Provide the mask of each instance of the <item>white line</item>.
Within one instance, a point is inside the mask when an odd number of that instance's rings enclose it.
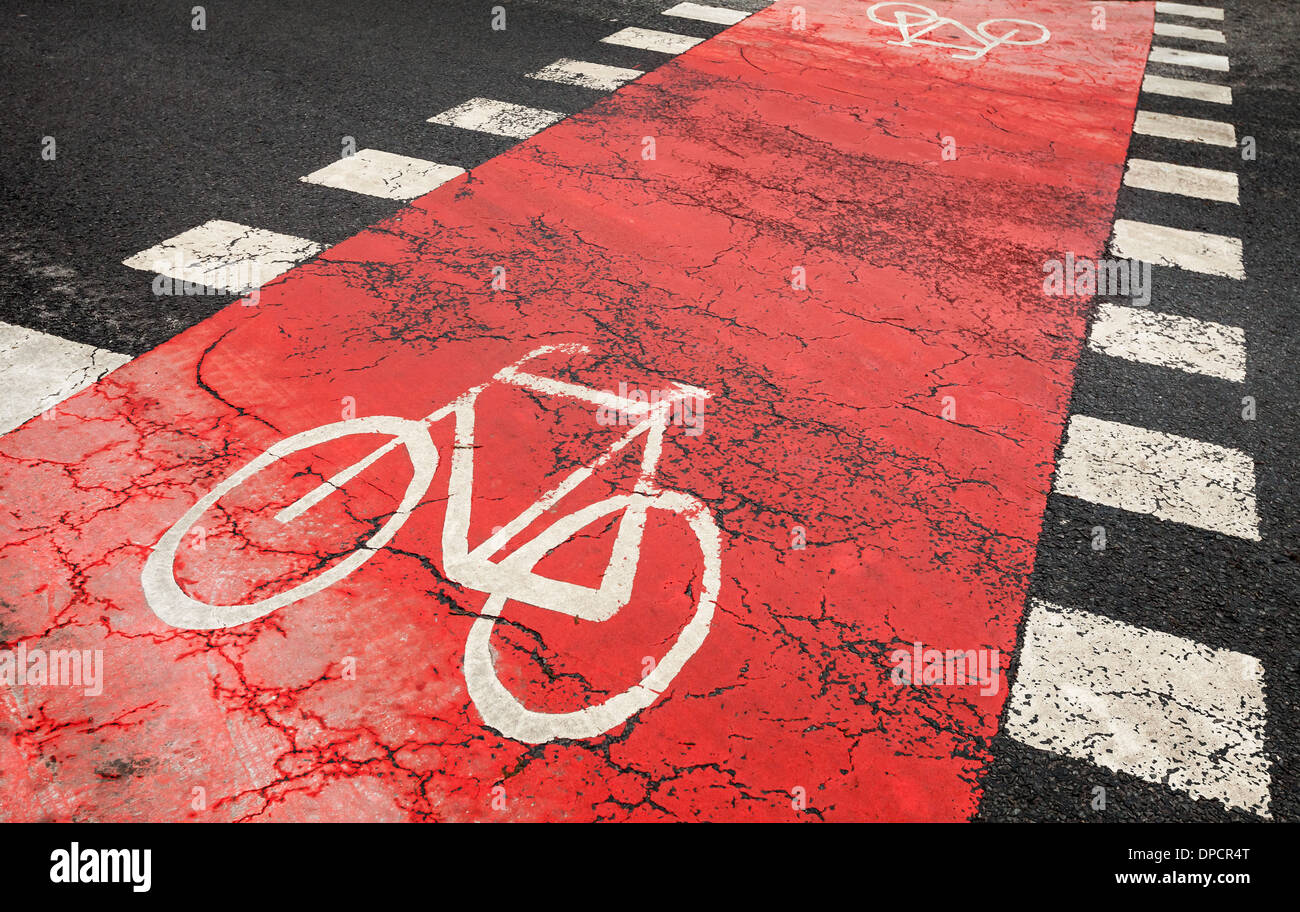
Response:
[[[1054,487],[1058,493],[1095,503],[1250,540],[1260,541],[1255,495],[1255,477],[1253,459],[1236,450],[1179,436],[1075,414],[1070,420]]]
[[[600,40],[604,43],[676,55],[683,53],[703,41],[704,39],[672,33],[634,27],[628,27]]]
[[[612,91],[644,74],[641,70],[611,66],[583,61],[562,58],[534,73],[526,74],[531,78],[594,89]]]
[[[1232,203],[1239,204],[1239,191],[1237,175],[1231,172],[1186,166],[1130,157],[1124,178],[1125,185],[1136,188]]]
[[[480,97],[471,99],[455,107],[428,119],[428,122],[518,139],[527,138],[564,118],[565,114]]]
[[[1118,257],[1142,260],[1157,265],[1176,267],[1191,271],[1237,279],[1246,278],[1242,257],[1242,242],[1236,238],[1172,228],[1152,224],[1120,219],[1115,222],[1111,251]]]
[[[1202,374],[1234,382],[1244,382],[1246,375],[1246,350],[1244,329],[1202,320],[1102,302],[1092,326],[1089,338],[1089,348],[1106,355],[1162,367]]]
[[[750,15],[748,12],[690,2],[682,2],[662,12],[662,14],[672,16],[723,25],[733,25],[742,21]]]
[[[1270,769],[1265,747],[1266,707],[1261,663],[1249,655],[1206,646],[1184,638],[1032,599],[1007,717],[1007,734],[1032,747],[1081,760],[1269,818]]]
[[[305,182],[393,200],[411,200],[423,195],[464,172],[462,168],[404,156],[373,149],[363,149],[299,179]]]
[[[232,293],[244,293],[266,283],[324,249],[314,241],[221,220],[212,220],[123,260],[125,266]]]
[[[1139,110],[1135,116],[1134,131],[1141,134],[1186,141],[1230,147],[1237,145],[1234,125],[1223,122]]]
[[[1152,46],[1148,59],[1153,62],[1193,67],[1221,72],[1229,72],[1229,59],[1225,56],[1158,46]]]
[[[1142,92],[1199,100],[1221,104],[1232,104],[1231,90],[1229,87],[1194,81],[1146,74],[1143,79]]]
[[[1224,17],[1223,8],[1210,7],[1170,2],[1156,2],[1156,12],[1168,14],[1209,19],[1222,21]]]
[[[5,392],[0,399],[0,435],[8,433],[32,418],[52,408],[60,402],[90,385],[131,359],[127,356],[40,332],[0,322],[0,385]]]
[[[1181,38],[1206,41],[1216,43],[1226,43],[1223,32],[1216,29],[1199,28],[1156,21],[1154,25],[1154,34],[1160,36]]]

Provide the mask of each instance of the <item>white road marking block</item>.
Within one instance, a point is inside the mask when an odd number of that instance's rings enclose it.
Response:
[[[1245,654],[1209,647],[1181,637],[1034,599],[1031,604],[1007,717],[1007,733],[1018,741],[1035,748],[1070,757],[1269,818],[1270,767],[1265,748],[1266,707],[1261,662]]]
[[[1130,157],[1124,178],[1124,184],[1131,187],[1237,204],[1239,200],[1238,179],[1236,173],[1179,165]]]
[[[1105,355],[1147,364],[1201,374],[1235,382],[1244,382],[1246,374],[1245,332],[1241,328],[1192,318],[1102,302],[1088,337],[1090,348]]]
[[[125,266],[232,293],[241,294],[265,284],[323,249],[322,245],[310,240],[221,220],[212,220],[123,260]]]
[[[1191,271],[1237,279],[1245,279],[1242,242],[1236,238],[1179,229],[1128,220],[1118,219],[1114,226],[1114,237],[1109,248],[1117,257],[1137,259],[1157,265],[1176,267]]]
[[[1156,12],[1166,14],[1209,19],[1222,21],[1225,15],[1222,8],[1194,5],[1172,2],[1156,2]]]
[[[1134,131],[1142,134],[1185,141],[1230,147],[1234,147],[1237,143],[1234,125],[1224,122],[1138,110],[1135,117]]]
[[[0,399],[0,435],[6,434],[97,381],[114,369],[130,361],[130,357],[44,333],[0,322],[0,383],[5,393]]]
[[[1055,492],[1095,503],[1250,540],[1260,541],[1256,508],[1254,462],[1249,456],[1236,450],[1188,438],[1076,414],[1070,420],[1055,482]]]
[[[563,119],[567,115],[557,112],[524,106],[481,97],[471,99],[431,118],[426,122],[467,129],[515,139],[525,139]]]
[[[733,25],[742,21],[750,15],[748,12],[690,2],[682,2],[662,12],[662,14],[672,16],[723,25]]]
[[[299,179],[305,182],[393,200],[411,200],[423,195],[464,172],[462,168],[394,154],[375,149],[363,149]]]
[[[1152,46],[1148,59],[1153,62],[1201,68],[1221,72],[1229,72],[1229,59],[1225,56],[1158,46]]]
[[[612,91],[642,75],[644,71],[562,58],[534,73],[526,74],[531,78],[594,89]]]
[[[1230,87],[1188,80],[1146,74],[1143,78],[1142,92],[1199,100],[1221,104],[1232,104],[1232,97]]]
[[[628,27],[600,40],[604,43],[675,55],[683,53],[703,41],[704,39],[672,33],[634,27]]]
[[[1188,39],[1206,41],[1214,43],[1226,43],[1224,33],[1216,29],[1199,28],[1156,21],[1154,25],[1154,34],[1159,36],[1183,38]]]

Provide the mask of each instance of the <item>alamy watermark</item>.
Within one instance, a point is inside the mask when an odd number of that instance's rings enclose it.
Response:
[[[703,432],[706,395],[696,393],[692,388],[680,387],[672,389],[647,391],[639,389],[630,389],[625,381],[620,381],[617,395],[618,405],[602,405],[598,407],[596,417],[597,423],[603,426],[634,426],[646,419],[647,414],[661,409],[668,423],[686,428],[685,435],[692,437],[698,436]]]
[[[1054,296],[1074,296],[1089,297],[1099,295],[1132,297],[1134,305],[1147,306],[1150,300],[1152,270],[1150,263],[1139,260],[1077,257],[1071,251],[1059,259],[1049,259],[1042,266],[1044,274],[1043,293]]]
[[[999,689],[1000,665],[1000,651],[995,649],[945,650],[924,647],[917,641],[910,649],[897,649],[890,654],[891,682],[897,685],[928,686],[956,686],[979,685],[981,696],[996,695]]]
[[[0,649],[0,685],[11,686],[83,687],[85,696],[99,696],[103,688],[103,651],[68,649],[47,650],[40,648],[28,649],[25,643],[20,643],[16,650]]]

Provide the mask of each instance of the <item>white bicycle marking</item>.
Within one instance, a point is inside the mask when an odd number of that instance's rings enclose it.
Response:
[[[902,40],[889,40],[889,44],[910,47],[921,44],[954,50],[953,58],[972,60],[981,58],[996,46],[1003,45],[1031,46],[1047,42],[1051,36],[1047,27],[1032,21],[1008,18],[987,20],[979,24],[974,31],[956,20],[940,16],[933,10],[919,4],[900,2],[882,2],[869,7],[868,16],[876,24],[893,26],[899,30]],[[969,36],[973,46],[925,37],[946,26],[952,27]],[[1029,37],[1016,39],[1022,28]],[[1008,31],[1003,31],[1008,24],[1012,28]]]
[[[521,365],[547,354],[586,352],[585,345],[542,346],[421,420],[381,416],[334,422],[285,438],[232,474],[190,508],[159,540],[146,561],[141,580],[147,603],[163,622],[185,629],[215,629],[247,623],[330,587],[358,569],[392,539],[430,488],[440,460],[428,431],[431,425],[449,416],[454,419],[455,437],[442,539],[444,573],[452,580],[490,595],[467,638],[464,666],[467,690],[485,723],[508,737],[529,743],[594,737],[618,725],[654,702],[703,642],[709,630],[721,578],[721,532],[703,503],[685,493],[658,488],[654,480],[671,409],[683,397],[708,398],[708,391],[678,383],[675,393],[652,404],[518,370]],[[177,548],[198,520],[227,494],[279,460],[321,443],[358,434],[391,434],[393,439],[339,472],[275,515],[281,525],[293,522],[387,454],[403,446],[414,470],[397,510],[360,548],[324,571],[282,593],[242,605],[213,605],[186,595],[174,576]],[[703,561],[701,589],[693,615],[654,670],[637,684],[600,704],[570,712],[548,713],[528,710],[498,679],[488,646],[495,623],[509,599],[591,622],[609,620],[630,601],[649,509],[682,515],[699,542]],[[541,395],[574,398],[640,417],[640,421],[590,463],[579,467],[477,547],[468,548],[477,399],[494,382],[519,386]],[[640,474],[631,494],[616,495],[560,517],[495,564],[490,558],[638,438],[645,437]],[[541,576],[532,569],[550,551],[602,517],[621,511],[618,530],[600,586],[594,588]]]

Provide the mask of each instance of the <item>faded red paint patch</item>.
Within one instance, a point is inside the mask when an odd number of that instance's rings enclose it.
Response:
[[[1106,30],[1092,30],[1091,3],[929,3],[966,24],[1008,15],[1045,24],[1052,41],[963,62],[942,48],[894,46],[861,2],[802,0],[808,28],[791,30],[792,5],[778,4],[293,272],[250,309],[235,305],[0,441],[0,622],[6,647],[103,649],[105,688],[96,698],[66,687],[3,689],[0,814],[9,819],[794,819],[960,819],[969,817],[1006,688],[894,686],[888,656],[912,645],[1011,652],[1085,321],[1082,302],[1043,296],[1041,263],[1066,251],[1097,256],[1108,233],[1151,26],[1151,4],[1108,3]],[[248,624],[207,632],[164,625],[145,602],[140,576],[151,547],[205,493],[283,437],[338,420],[349,396],[358,414],[421,418],[542,344],[583,343],[591,354],[547,360],[545,373],[600,388],[670,389],[676,381],[711,390],[699,436],[669,428],[656,480],[702,501],[721,532],[721,584],[709,634],[657,702],[603,737],[530,746],[492,732],[465,691],[464,648],[486,593],[448,583],[441,555],[453,443],[449,420],[430,430],[441,460],[429,492],[388,546],[342,582]],[[331,567],[388,521],[414,470],[392,453],[294,524],[277,524],[274,514],[385,438],[339,440],[290,457],[219,502],[180,549],[174,572],[187,595],[224,605],[268,597]],[[630,603],[612,619],[593,623],[510,601],[491,639],[498,676],[532,710],[567,713],[634,685],[693,615],[705,573],[699,544],[681,515],[651,511]],[[599,423],[590,404],[559,407],[498,383],[479,402],[472,545],[627,430]],[[611,552],[611,527],[597,523],[538,563],[539,573],[593,586]],[[630,488],[640,449],[603,467],[554,516]],[[506,289],[492,289],[493,267],[506,267]],[[643,137],[655,137],[656,159],[642,159]],[[791,288],[794,267],[805,270],[807,290]],[[947,135],[959,157],[942,160]],[[956,420],[939,417],[950,395]]]

